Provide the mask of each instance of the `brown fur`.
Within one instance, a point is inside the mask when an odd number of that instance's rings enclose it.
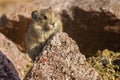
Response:
[[[62,31],[62,24],[58,16],[56,16],[56,14],[49,8],[47,9],[43,9],[39,11],[33,11],[32,13],[32,17],[33,21],[28,28],[25,36],[25,40],[26,50],[30,57],[33,59],[36,57],[34,56],[37,56],[39,52],[43,47],[43,44],[48,40],[50,36],[57,32]]]

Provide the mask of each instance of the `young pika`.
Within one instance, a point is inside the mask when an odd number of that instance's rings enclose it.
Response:
[[[61,32],[62,30],[62,23],[59,18],[56,14],[56,13],[53,12],[51,8],[47,8],[49,9],[44,9],[40,10],[36,11],[38,10],[32,12],[31,17],[32,17],[32,21],[28,28],[26,33],[25,36],[25,41],[26,51],[31,58],[33,61],[34,59],[38,54],[43,47],[45,42],[49,39],[49,37],[56,33],[57,32]]]

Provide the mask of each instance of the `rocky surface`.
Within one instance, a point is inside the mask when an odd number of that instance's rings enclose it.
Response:
[[[51,7],[58,13],[60,13],[62,22],[63,22],[64,31],[68,33],[70,37],[72,37],[77,43],[80,48],[80,51],[87,56],[91,54],[88,53],[93,53],[97,51],[98,49],[102,50],[106,48],[107,48],[110,50],[116,51],[120,51],[120,42],[119,38],[120,34],[120,10],[119,5],[120,7],[120,1],[118,0],[71,0],[49,0],[49,2],[46,0],[35,0],[32,2],[27,3],[29,4],[13,3],[11,8],[10,6],[2,8],[3,9],[2,11],[0,7],[0,32],[4,34],[5,36],[11,40],[10,42],[10,47],[9,44],[9,40],[5,38],[2,34],[0,34],[1,40],[0,38],[0,43],[2,43],[0,47],[0,49],[13,64],[15,67],[21,79],[22,78],[23,80],[23,70],[24,68],[25,70],[25,66],[22,66],[27,64],[18,53],[20,53],[21,54],[13,43],[11,43],[12,40],[22,52],[23,50],[24,52],[24,36],[26,29],[29,24],[31,20],[31,18],[30,16],[32,11],[38,9],[46,8]],[[15,66],[23,67],[23,69],[21,68],[20,67],[20,71],[18,67]],[[13,48],[11,48],[11,44],[13,44]],[[8,43],[3,41],[5,41],[8,40]],[[37,62],[35,64],[39,65]],[[44,63],[44,58],[43,61]],[[13,6],[14,4],[14,8]]]
[[[63,23],[64,29],[64,31],[68,33],[78,44],[81,50],[81,52],[85,54],[93,52],[93,53],[97,51],[98,49],[102,50],[106,48],[110,49],[108,50],[119,51],[120,46],[120,42],[119,38],[120,34],[120,15],[119,11],[120,11],[119,5],[120,7],[119,0],[76,0],[49,0],[49,2],[46,0],[36,0],[32,2],[30,2],[27,4],[15,5],[15,7],[9,7],[6,9],[4,9],[5,14],[3,15],[2,11],[1,14],[0,23],[0,31],[4,34],[15,43],[20,45],[19,50],[20,48],[23,52],[24,50],[24,45],[23,40],[24,42],[24,36],[26,28],[31,20],[30,15],[33,10],[45,8],[52,7],[56,12],[61,13],[61,18]],[[109,35],[109,39],[108,37]]]
[[[1,52],[0,53],[0,80],[20,80],[17,72],[12,62]]]
[[[43,49],[39,56],[34,63],[34,65],[30,72],[27,76],[25,80],[97,80],[98,74],[86,61],[86,60],[85,56],[81,54],[77,45],[75,41],[70,38],[66,33],[58,33],[50,40],[49,40],[45,47]]]
[[[18,76],[15,76],[15,69],[17,71],[16,75],[17,75],[17,72],[21,80],[23,80],[23,78],[24,78],[27,71],[28,71],[29,67],[31,64],[29,58],[24,54],[18,50],[14,43],[7,39],[4,35],[0,33],[0,51],[3,53],[0,53],[0,61],[1,65],[0,63],[0,69],[3,69],[2,71],[0,70],[2,72],[4,70],[2,67],[6,66],[6,72],[7,70],[9,71],[9,73],[7,73],[8,72],[4,73],[4,72],[0,74],[1,75],[3,75],[3,77],[6,73],[9,74],[10,73],[13,74],[14,71],[14,79],[16,77],[16,80],[18,80],[18,77],[17,79]],[[5,80],[15,80],[13,79],[9,79],[9,76],[8,79]],[[12,70],[13,71],[10,71],[8,70]],[[6,56],[3,56],[4,55]]]

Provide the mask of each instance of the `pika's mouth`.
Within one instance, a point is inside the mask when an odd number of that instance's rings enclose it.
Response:
[[[55,23],[51,23],[53,24],[47,25],[43,27],[44,31],[48,31],[54,28],[55,27]]]
[[[50,29],[50,27],[46,26],[42,29],[45,31],[49,31]]]

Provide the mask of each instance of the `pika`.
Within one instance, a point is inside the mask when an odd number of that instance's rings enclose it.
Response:
[[[32,60],[36,59],[35,58],[42,49],[45,43],[51,36],[57,32],[62,32],[63,29],[61,20],[60,19],[56,13],[54,12],[53,11],[51,8],[46,8],[48,9],[36,10],[31,13],[32,21],[28,28],[27,29],[25,36],[25,43],[26,51]]]

